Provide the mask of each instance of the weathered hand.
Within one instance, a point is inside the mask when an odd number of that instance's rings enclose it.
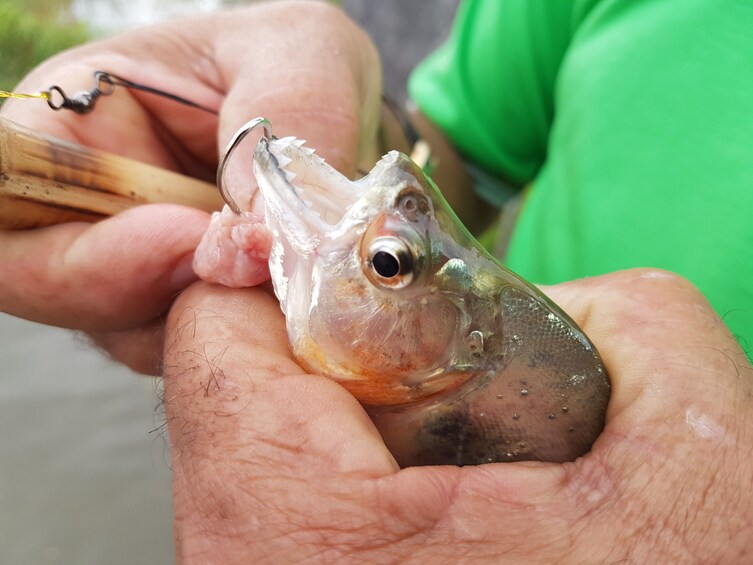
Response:
[[[3,117],[56,136],[205,179],[213,179],[219,150],[240,125],[259,114],[270,118],[278,134],[307,138],[320,154],[347,174],[356,170],[359,159],[372,160],[379,112],[380,70],[377,54],[367,37],[338,10],[323,2],[278,2],[146,28],[74,49],[44,63],[19,85],[18,91],[41,91],[56,83],[70,93],[90,87],[94,70],[104,70],[222,110],[219,118],[146,93],[119,89],[115,95],[99,101],[95,111],[85,117],[68,112],[54,112],[39,102],[10,101],[1,108]],[[0,232],[0,311],[49,324],[88,331],[115,358],[142,372],[157,373],[162,349],[162,316],[177,293],[196,279],[191,266],[193,252],[208,223],[207,214],[178,206],[143,206],[96,225],[72,224],[20,233]]]
[[[467,467],[428,467],[399,470],[360,405],[343,388],[324,377],[304,374],[290,357],[282,315],[274,298],[260,289],[233,291],[199,283],[180,296],[171,313],[167,329],[165,401],[173,453],[176,546],[180,561],[204,563],[379,562],[451,563],[750,562],[752,552],[753,482],[753,372],[742,351],[701,295],[684,280],[660,271],[628,271],[551,287],[547,291],[580,323],[600,349],[612,378],[613,390],[606,429],[589,454],[569,464],[507,463]]]

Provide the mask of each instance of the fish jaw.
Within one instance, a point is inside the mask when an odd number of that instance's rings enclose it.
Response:
[[[262,139],[257,145],[253,159],[253,170],[265,202],[267,226],[275,226],[297,254],[305,256],[314,252],[320,242],[341,220],[349,207],[358,197],[357,185],[330,166],[311,149],[304,146],[302,140],[289,137],[283,138]]]
[[[421,176],[420,169],[405,156],[396,151],[391,151],[382,158],[364,178],[353,182],[330,166],[301,140],[292,137],[261,139],[254,150],[253,170],[266,206],[267,226],[279,225],[281,236],[287,239],[294,250],[301,255],[310,254],[324,238],[334,239],[364,223],[370,221],[377,211],[390,207],[400,189],[406,185],[417,182],[417,176]]]

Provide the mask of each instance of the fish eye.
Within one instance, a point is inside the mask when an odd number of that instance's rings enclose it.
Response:
[[[401,288],[408,285],[413,279],[414,271],[414,261],[411,251],[406,243],[397,237],[380,237],[371,242],[368,252],[368,267],[372,281],[380,285],[395,288]]]
[[[386,278],[391,278],[399,274],[400,270],[400,261],[396,256],[386,251],[379,251],[374,254],[371,261],[374,271],[380,276]]]

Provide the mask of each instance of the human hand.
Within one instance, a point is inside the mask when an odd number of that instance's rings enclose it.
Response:
[[[371,562],[536,563],[657,562],[749,562],[753,546],[750,534],[753,517],[753,428],[752,371],[743,352],[702,296],[683,279],[663,272],[636,270],[549,287],[546,291],[580,324],[600,349],[613,382],[606,428],[589,453],[572,463],[503,463],[469,467],[419,467],[399,470],[361,406],[341,387],[325,377],[305,374],[290,356],[283,318],[275,299],[260,288],[234,291],[204,284],[194,285],[177,300],[168,320],[164,396],[173,457],[176,550],[179,561],[209,563]]]
[[[305,1],[261,4],[244,9],[149,27],[74,49],[41,65],[18,86],[19,92],[41,91],[56,83],[69,92],[90,87],[94,70],[104,70],[221,110],[219,118],[143,92],[122,90],[98,103],[93,113],[83,116],[67,112],[52,112],[47,106],[27,101],[10,101],[2,107],[2,116],[46,133],[204,179],[213,179],[219,150],[242,123],[260,114],[272,120],[276,132],[308,139],[321,155],[346,174],[354,173],[361,160],[373,159],[381,89],[379,60],[371,43],[340,11],[324,3]],[[172,205],[141,206],[95,225],[77,223],[24,232],[0,232],[0,311],[39,322],[86,331],[113,357],[144,373],[158,373],[162,350],[163,315],[176,295],[196,278],[192,268],[193,252],[209,221],[207,213]],[[249,165],[246,177],[252,182]]]

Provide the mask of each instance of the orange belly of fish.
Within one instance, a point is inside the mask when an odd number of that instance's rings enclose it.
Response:
[[[398,376],[385,371],[374,370],[370,367],[378,366],[379,359],[375,359],[372,351],[366,349],[354,351],[354,361],[345,365],[335,365],[320,347],[308,337],[295,348],[295,355],[299,364],[308,372],[324,375],[338,382],[362,403],[377,406],[384,406],[410,404],[422,400],[439,393],[452,391],[473,377],[476,373],[445,373],[440,377],[418,382],[405,382],[411,380],[411,366],[403,366]]]

